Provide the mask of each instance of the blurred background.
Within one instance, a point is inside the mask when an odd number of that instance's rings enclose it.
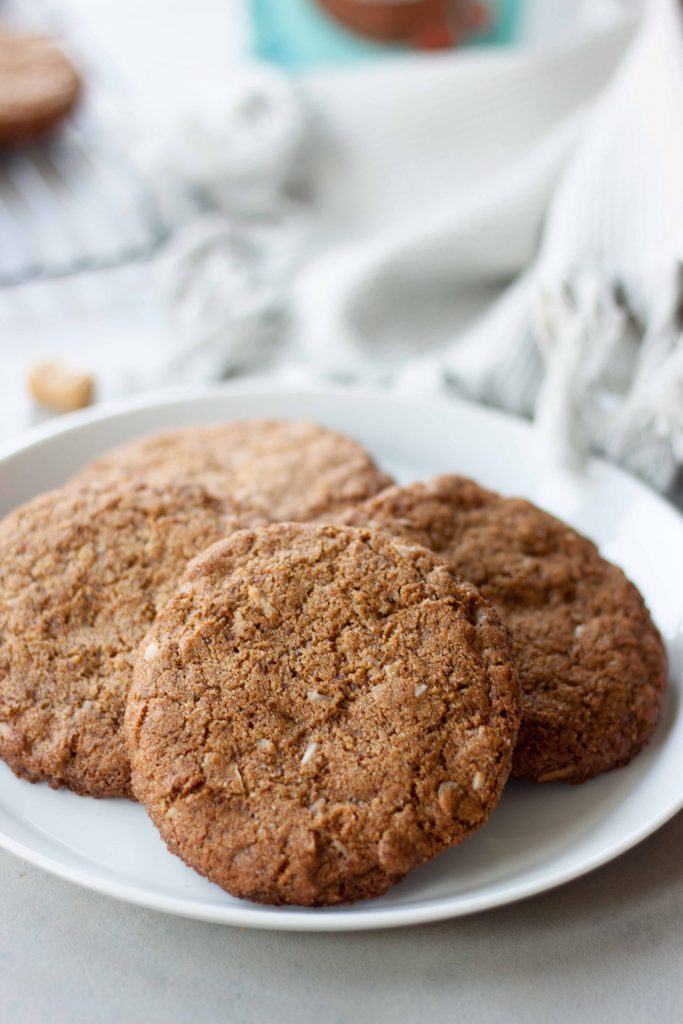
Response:
[[[609,455],[665,490],[675,485],[683,451],[683,365],[680,280],[683,254],[683,37],[679,0],[450,0],[6,0],[0,13],[0,123],[48,103],[58,84],[43,55],[12,61],[28,35],[54,38],[83,83],[77,100],[44,131],[4,140],[0,162],[0,441],[66,407],[166,386],[265,376],[273,382],[388,387],[401,394],[450,393],[533,417],[557,457],[578,465],[590,449]]]

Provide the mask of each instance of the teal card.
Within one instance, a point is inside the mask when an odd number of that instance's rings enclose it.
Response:
[[[257,56],[286,68],[292,69],[348,63],[395,54],[406,48],[378,44],[347,31],[317,6],[313,0],[249,0],[252,26],[252,50]],[[491,15],[490,26],[469,41],[467,46],[488,45],[502,45],[514,42],[520,4],[524,0],[489,0]]]

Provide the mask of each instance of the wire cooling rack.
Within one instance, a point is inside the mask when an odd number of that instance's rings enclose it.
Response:
[[[79,40],[70,38],[69,26],[61,25],[58,8],[42,0],[17,0],[3,5],[3,21],[17,31],[43,32],[65,38],[84,73],[87,97],[82,110],[49,141],[41,145],[0,155],[0,288],[33,280],[63,277],[85,271],[111,268],[151,257],[170,232],[158,209],[153,188],[95,112],[107,71],[100,54],[79,53]]]
[[[30,280],[61,277],[84,271],[109,268],[150,257],[167,236],[168,229],[159,216],[152,191],[123,155],[93,134],[70,130],[53,143],[1,158],[0,167],[0,286],[16,285]]]

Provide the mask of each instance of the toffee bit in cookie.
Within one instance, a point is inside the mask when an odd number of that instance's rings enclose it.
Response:
[[[454,800],[459,792],[460,787],[454,781],[445,781],[439,785],[437,792],[437,798],[439,803],[443,809],[450,813],[453,808]]]

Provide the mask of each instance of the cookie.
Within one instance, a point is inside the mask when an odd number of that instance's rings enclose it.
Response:
[[[273,420],[237,421],[208,427],[191,427],[135,441],[114,451],[88,466],[82,475],[85,479],[118,480],[137,477],[154,484],[180,479],[201,484],[217,495],[235,497],[243,507],[251,509],[273,521],[304,521],[332,515],[375,494],[392,482],[374,463],[366,451],[352,439],[311,423]]]
[[[132,765],[133,787],[172,852],[230,893],[260,902],[324,905],[377,896],[414,867],[465,838],[487,820],[507,779],[518,722],[518,687],[507,632],[482,596],[433,554],[374,531],[298,524],[281,524],[240,533],[208,549],[192,563],[181,586],[145,639],[126,709],[126,733]]]
[[[33,781],[46,780],[54,787],[64,785],[81,794],[112,796],[129,794],[129,765],[121,732],[125,702],[137,646],[192,557],[240,523],[235,506],[207,494],[201,487],[183,486],[154,489],[143,485],[102,489],[71,487],[45,494],[10,514],[0,525],[0,755],[18,775]]]
[[[639,592],[620,569],[603,559],[594,544],[565,524],[526,501],[502,497],[458,476],[441,476],[428,483],[394,487],[342,517],[345,523],[380,528],[411,543],[421,543],[448,560],[458,573],[475,584],[496,609],[510,630],[522,689],[522,716],[519,736],[511,774],[538,782],[561,780],[578,784],[604,771],[627,764],[647,742],[657,723],[667,678],[667,661],[663,643]]]
[[[33,142],[52,132],[75,105],[81,91],[81,78],[54,40],[44,37],[22,36],[0,32],[0,146],[12,147]]]

